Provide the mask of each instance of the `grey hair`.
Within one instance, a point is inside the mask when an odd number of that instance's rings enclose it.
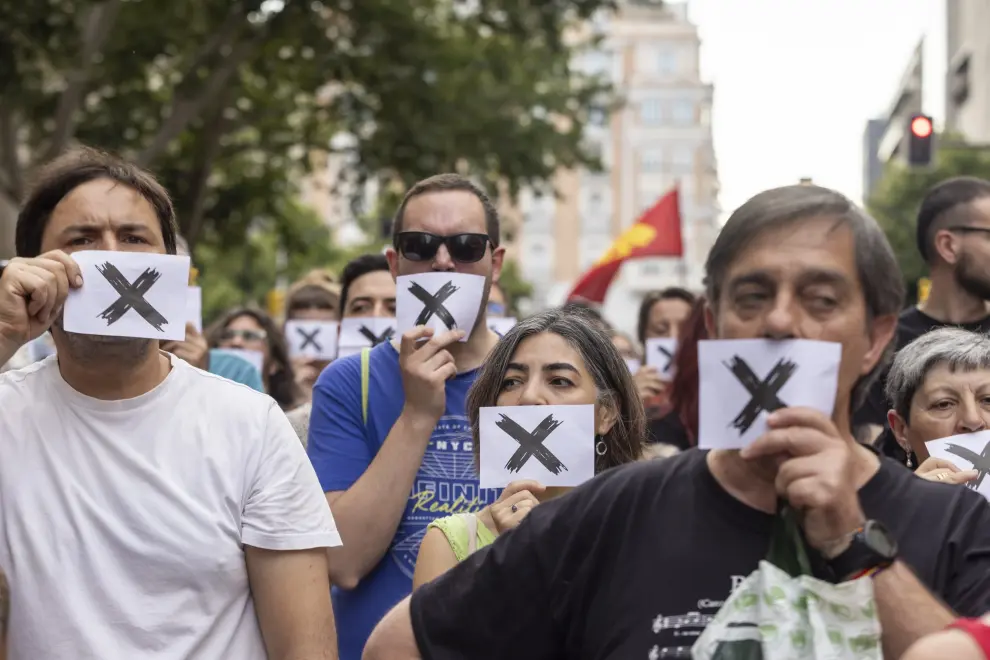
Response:
[[[893,408],[904,420],[908,420],[913,397],[925,381],[932,369],[945,364],[952,372],[961,371],[969,372],[981,369],[990,369],[990,336],[954,327],[943,327],[924,334],[900,350],[895,357],[885,385],[886,397]]]
[[[858,280],[864,296],[868,321],[881,317],[898,314],[903,307],[905,296],[905,287],[901,271],[893,251],[883,231],[874,219],[845,196],[833,190],[814,185],[801,184],[767,190],[749,199],[732,214],[720,232],[707,257],[705,282],[708,297],[716,313],[728,270],[752,242],[769,231],[795,226],[812,219],[835,218],[836,227],[847,226],[853,237]],[[865,399],[874,381],[889,363],[894,351],[894,342],[890,342],[872,371],[859,379],[854,387],[851,402],[852,410],[856,410]]]
[[[506,371],[520,343],[528,337],[543,333],[552,333],[561,337],[579,353],[597,389],[600,405],[609,406],[616,412],[616,422],[602,439],[607,451],[596,456],[596,473],[621,464],[630,463],[639,459],[644,449],[646,434],[646,419],[643,405],[629,369],[613,344],[608,332],[597,323],[592,313],[573,308],[549,309],[524,319],[507,332],[489,354],[468,394],[466,408],[471,427],[476,461],[480,450],[479,420],[481,408],[496,406]]]

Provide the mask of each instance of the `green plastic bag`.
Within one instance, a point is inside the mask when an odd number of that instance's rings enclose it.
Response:
[[[777,517],[767,559],[736,588],[692,648],[692,660],[882,660],[881,631],[876,611],[872,579],[866,578],[836,585],[813,578],[806,549],[791,510],[783,506]]]

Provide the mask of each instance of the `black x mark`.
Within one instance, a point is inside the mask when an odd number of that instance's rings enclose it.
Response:
[[[731,364],[725,364],[752,396],[750,400],[743,408],[731,424],[742,435],[750,428],[761,411],[771,412],[787,405],[776,395],[797,369],[797,364],[784,358],[780,359],[769,372],[765,380],[760,380],[745,361],[734,355]]]
[[[316,341],[316,337],[320,334],[320,327],[314,328],[311,332],[307,332],[303,327],[296,327],[297,332],[302,336],[303,340],[299,348],[300,351],[305,350],[307,346],[312,345],[315,351],[322,352],[322,346]]]
[[[153,268],[148,268],[132,283],[111,263],[107,262],[101,266],[97,264],[97,269],[107,280],[120,296],[117,300],[97,316],[106,320],[108,326],[113,324],[120,320],[128,310],[133,309],[152,326],[159,331],[163,331],[163,326],[169,322],[143,297],[160,278],[161,274]]]
[[[390,327],[385,330],[381,335],[377,335],[371,330],[365,326],[361,326],[359,333],[363,335],[370,342],[372,346],[376,346],[381,343],[390,339],[393,335],[394,329]]]
[[[555,420],[552,414],[547,416],[531,433],[527,431],[516,422],[502,413],[501,418],[496,425],[521,445],[506,463],[505,467],[509,472],[518,473],[524,464],[533,456],[549,471],[555,475],[568,468],[543,444],[547,438],[562,422]]]
[[[449,281],[438,290],[436,294],[432,295],[416,282],[412,283],[409,290],[415,297],[424,303],[424,307],[413,324],[417,326],[426,324],[432,316],[437,315],[449,330],[456,328],[456,321],[443,304],[451,295],[460,288],[453,285],[451,280]]]
[[[663,372],[665,373],[669,371],[673,357],[673,353],[669,351],[662,345],[658,345],[658,349],[660,353],[666,357],[665,367],[664,365]]]
[[[946,444],[946,451],[972,463],[972,469],[978,470],[978,477],[967,484],[968,487],[974,490],[978,490],[984,478],[990,471],[990,443],[987,443],[979,455],[971,450],[961,446],[953,444]]]

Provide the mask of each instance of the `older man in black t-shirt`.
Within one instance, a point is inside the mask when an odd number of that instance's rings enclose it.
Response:
[[[689,451],[670,459],[632,465],[606,473],[558,500],[538,506],[519,527],[403,601],[380,623],[365,652],[368,660],[551,658],[611,660],[689,658],[692,644],[730,594],[766,554],[779,496],[801,512],[802,530],[822,575],[838,582],[868,574],[873,578],[886,657],[898,657],[916,638],[944,627],[955,615],[978,615],[990,609],[990,504],[967,488],[925,481],[854,441],[849,416],[887,352],[903,297],[901,275],[889,245],[876,223],[840,194],[814,186],[794,186],[761,193],[737,210],[720,233],[707,261],[710,334],[717,338],[803,338],[837,342],[843,346],[833,418],[804,408],[781,409],[769,417],[769,431],[743,451]]]

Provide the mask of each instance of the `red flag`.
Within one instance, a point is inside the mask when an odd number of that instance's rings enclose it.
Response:
[[[660,199],[640,217],[638,221],[617,238],[600,260],[580,278],[568,296],[568,300],[580,299],[603,304],[608,288],[623,263],[628,259],[659,256],[678,257],[683,256],[683,248],[678,188],[674,188]]]

